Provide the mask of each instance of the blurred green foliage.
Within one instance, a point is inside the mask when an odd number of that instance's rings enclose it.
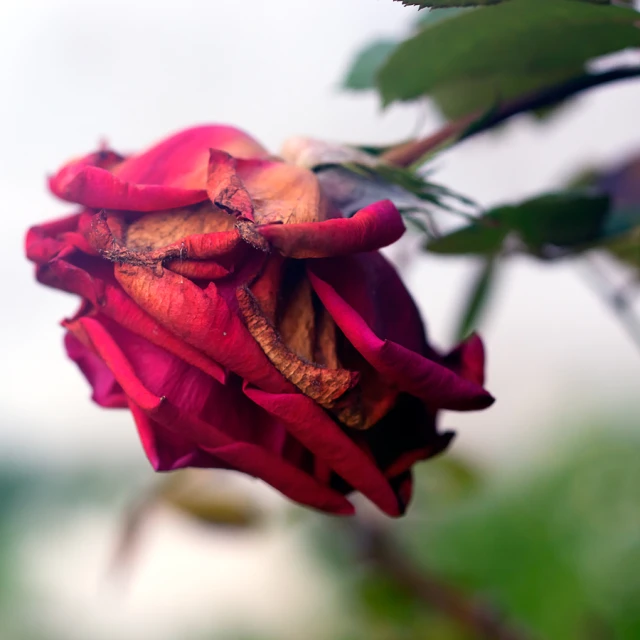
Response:
[[[412,563],[519,622],[538,637],[554,640],[634,640],[640,636],[640,437],[632,424],[624,425],[611,417],[597,430],[585,425],[571,441],[547,451],[545,458],[515,472],[494,474],[451,454],[417,467],[414,503],[407,517],[384,524]],[[411,640],[424,637],[434,640],[472,640],[473,636],[437,611],[427,609],[367,559],[368,542],[349,519],[330,518],[296,509],[292,525],[300,529],[340,594],[340,606],[333,619],[325,621],[327,640]],[[38,531],[46,538],[45,523],[88,505],[109,505],[132,492],[122,482],[122,473],[90,472],[51,473],[10,468],[0,472],[0,580],[0,637],[4,640],[57,640],[56,636],[37,626],[33,612],[38,603],[22,581],[18,552],[26,531]],[[211,636],[221,640],[244,637],[231,633]]]
[[[401,0],[405,6],[417,6],[421,8],[428,8],[436,9],[450,7],[476,7],[486,5],[492,5],[514,0]],[[579,0],[584,2],[588,2],[596,4],[611,4],[611,0]],[[437,14],[439,12],[433,12]]]
[[[640,433],[607,423],[607,431],[584,430],[573,441],[523,472],[485,477],[472,468],[460,475],[465,463],[449,455],[418,468],[415,501],[409,515],[390,530],[412,562],[520,622],[537,637],[553,640],[638,639],[640,630]],[[462,640],[473,637],[450,621],[410,597],[374,566],[363,562],[358,576],[349,575],[347,558],[358,546],[347,534],[343,523],[314,522],[315,549],[341,580],[346,609],[359,618],[352,638],[431,638],[435,640]]]
[[[607,195],[585,191],[569,191],[542,195],[515,205],[500,206],[489,211],[469,225],[427,243],[426,248],[432,252],[442,254],[454,254],[495,255],[502,251],[505,240],[509,237],[517,238],[524,250],[538,257],[550,258],[589,248],[615,235],[629,231],[640,221],[640,209],[629,207],[623,211],[611,207]]]
[[[463,340],[473,333],[480,322],[488,305],[495,283],[497,271],[496,262],[492,257],[490,257],[482,261],[470,284],[465,303],[461,310],[459,319],[456,330],[453,337],[456,342]]]
[[[121,473],[108,469],[72,469],[56,470],[26,466],[5,465],[0,467],[0,639],[5,640],[67,640],[44,626],[44,621],[37,615],[40,596],[24,578],[24,543],[37,535],[46,543],[49,525],[53,522],[62,520],[86,506],[93,507],[117,504],[134,483],[139,474],[132,471],[126,475],[127,483]]]
[[[415,3],[422,6],[445,7],[423,12],[416,23],[417,33],[403,42],[380,40],[365,47],[355,59],[344,81],[345,88],[360,90],[376,88],[385,104],[398,100],[410,100],[426,96],[432,98],[447,119],[455,119],[476,111],[489,109],[499,102],[522,96],[571,79],[584,73],[586,63],[593,58],[640,45],[640,32],[636,26],[638,15],[632,8],[617,6],[598,6],[611,3],[570,0],[510,0],[500,3],[451,1]],[[481,4],[496,5],[477,9],[452,8]]]

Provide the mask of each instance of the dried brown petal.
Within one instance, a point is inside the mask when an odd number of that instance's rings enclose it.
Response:
[[[146,251],[163,247],[191,235],[233,230],[235,222],[233,217],[209,203],[202,206],[168,211],[150,213],[135,220],[127,227],[125,244],[130,250]]]
[[[297,387],[306,395],[325,407],[331,407],[337,399],[357,383],[358,374],[344,369],[330,369],[304,361],[287,347],[272,324],[263,312],[252,293],[245,286],[236,290],[239,307],[249,331],[261,347],[267,357],[283,376]]]

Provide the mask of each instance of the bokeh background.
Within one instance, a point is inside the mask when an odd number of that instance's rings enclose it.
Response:
[[[439,126],[438,114],[427,105],[381,108],[376,95],[345,93],[339,86],[357,49],[376,36],[403,36],[416,12],[390,0],[212,0],[5,0],[0,6],[0,192],[2,207],[0,374],[0,637],[4,640],[58,640],[234,638],[462,638],[458,631],[401,596],[336,545],[335,523],[295,510],[259,483],[212,474],[209,481],[230,501],[264,513],[259,525],[240,529],[206,526],[165,507],[151,509],[132,553],[115,577],[112,570],[127,508],[155,483],[128,415],[92,406],[85,381],[64,355],[59,320],[75,310],[73,297],[37,286],[22,249],[26,227],[69,211],[46,192],[46,177],[64,161],[94,148],[103,139],[122,152],[138,149],[178,129],[198,123],[225,122],[246,129],[275,151],[292,134],[357,143],[391,143]],[[640,423],[640,355],[613,314],[589,288],[582,258],[546,265],[520,257],[505,268],[482,328],[488,351],[488,387],[499,401],[481,414],[445,414],[442,423],[459,431],[450,458],[421,468],[415,513],[396,528],[413,557],[459,585],[513,612],[546,638],[640,638]],[[627,82],[591,91],[542,124],[520,116],[499,131],[467,141],[437,158],[435,179],[485,205],[516,200],[564,185],[582,167],[614,164],[640,149],[640,83]],[[427,256],[418,250],[418,239],[409,235],[390,251],[425,316],[433,342],[448,348],[474,265],[473,260]]]

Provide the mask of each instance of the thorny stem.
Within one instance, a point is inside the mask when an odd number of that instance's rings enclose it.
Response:
[[[448,142],[459,141],[492,128],[518,114],[556,104],[588,89],[601,85],[640,76],[640,67],[634,66],[616,69],[600,73],[589,73],[552,86],[500,104],[488,112],[477,111],[458,120],[449,123],[435,133],[427,137],[402,144],[392,148],[381,156],[388,163],[406,167],[418,161],[429,152]]]
[[[367,551],[366,558],[377,569],[413,598],[438,611],[478,637],[493,640],[531,640],[531,636],[521,628],[509,625],[496,611],[443,581],[438,577],[416,566],[415,562],[402,553],[399,548],[382,529],[371,524],[360,521],[353,524],[354,532]]]

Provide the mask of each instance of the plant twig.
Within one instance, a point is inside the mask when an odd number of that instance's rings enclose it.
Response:
[[[583,262],[587,270],[585,279],[590,286],[600,297],[614,313],[621,322],[622,326],[626,329],[627,333],[634,343],[640,350],[640,317],[635,313],[631,302],[605,275],[600,267],[594,261],[590,256]]]
[[[530,640],[531,636],[522,629],[511,626],[494,610],[450,585],[416,565],[411,559],[404,555],[383,530],[368,523],[360,522],[354,525],[360,541],[364,540],[367,551],[367,559],[387,577],[391,579],[410,596],[443,614],[480,638],[495,640]]]
[[[572,96],[597,86],[640,76],[640,66],[620,68],[600,73],[588,73],[500,104],[487,112],[477,111],[458,120],[449,123],[435,133],[425,138],[401,144],[382,154],[381,158],[391,164],[402,166],[408,166],[416,162],[426,154],[453,138],[455,143],[485,131],[521,113],[546,107],[562,102]]]
[[[471,124],[481,116],[482,112],[474,112],[474,113],[455,121],[449,123],[433,134],[425,138],[404,143],[390,149],[381,155],[381,159],[390,164],[406,167],[417,161],[425,155],[451,139],[462,134]]]

